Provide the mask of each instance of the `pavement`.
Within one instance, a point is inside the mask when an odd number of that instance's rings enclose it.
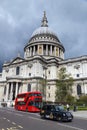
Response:
[[[84,118],[87,119],[87,111],[74,111],[76,112],[72,111],[71,111],[74,117]]]

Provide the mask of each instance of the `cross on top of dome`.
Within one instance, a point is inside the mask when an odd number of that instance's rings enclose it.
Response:
[[[44,15],[42,19],[42,23],[41,27],[48,27],[47,23],[48,23],[46,15],[46,11],[44,11]]]

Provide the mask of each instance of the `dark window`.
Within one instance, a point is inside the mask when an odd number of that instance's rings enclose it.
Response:
[[[79,74],[77,74],[77,77],[79,77]]]
[[[26,105],[26,102],[19,102],[16,104],[21,105]]]
[[[4,88],[4,96],[6,93],[6,85]]]
[[[50,89],[50,85],[48,88]]]
[[[43,106],[42,109],[45,110],[47,109],[47,106]]]
[[[51,110],[51,106],[47,106],[47,111],[50,111]]]
[[[34,96],[41,96],[41,93],[33,93],[29,94],[29,97]]]
[[[77,88],[77,94],[80,95],[81,95],[81,87],[78,83]]]
[[[11,82],[9,85],[9,95],[11,91]]]
[[[50,71],[48,71],[48,74],[50,74]]]
[[[20,94],[16,96],[18,97],[16,98],[22,98],[26,96],[26,94]]]
[[[30,106],[34,105],[33,104],[33,101],[31,101],[27,104]]]
[[[16,75],[19,75],[20,71],[20,67],[18,67],[20,66],[16,67]]]
[[[29,73],[29,76],[31,76],[31,73]]]
[[[28,92],[31,91],[31,84],[28,84],[27,90]]]
[[[50,92],[48,96],[49,98],[50,96]]]

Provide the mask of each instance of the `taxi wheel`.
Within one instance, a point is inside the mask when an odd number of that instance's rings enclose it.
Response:
[[[62,119],[59,115],[57,118],[57,121],[62,121]]]
[[[50,119],[53,119],[54,117],[52,113],[50,113]]]

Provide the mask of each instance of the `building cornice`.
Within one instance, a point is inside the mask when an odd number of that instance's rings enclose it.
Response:
[[[87,55],[84,55],[84,56],[72,58],[66,59],[59,62],[60,65],[63,64],[73,63],[78,62],[87,61]]]

